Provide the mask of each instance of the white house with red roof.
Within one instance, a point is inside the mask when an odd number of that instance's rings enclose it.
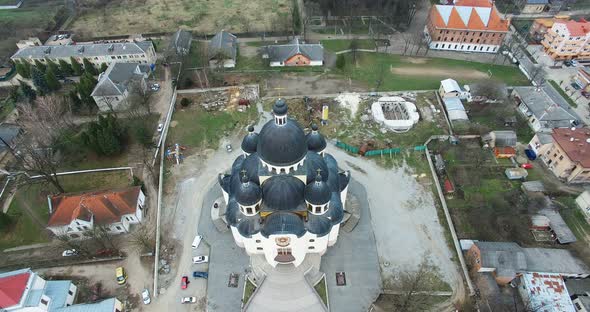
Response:
[[[555,60],[567,60],[576,59],[580,61],[590,61],[590,23],[584,19],[580,19],[579,21],[572,20],[566,21],[556,21],[548,31],[541,43],[544,47],[547,54]]]
[[[62,194],[48,197],[49,213],[50,215],[47,228],[56,235],[67,235],[72,238],[82,238],[84,232],[91,230],[96,226],[103,226],[110,232],[114,234],[126,233],[130,231],[131,225],[141,223],[143,217],[145,206],[145,196],[140,187],[136,186],[124,189],[71,194]]]
[[[519,279],[519,284],[518,289],[522,299],[529,311],[576,312],[563,278],[560,274],[556,274],[532,272],[522,273]]]
[[[496,53],[501,45],[507,32],[509,31],[510,20],[502,18],[500,14],[491,0],[458,0],[452,5],[433,5],[430,11],[424,31],[425,35],[431,49],[490,53]]]
[[[0,311],[13,312],[122,312],[122,303],[115,298],[106,299],[99,302],[88,304],[74,304],[77,292],[77,288],[70,280],[51,281],[47,281],[28,268],[4,273],[0,273]]]

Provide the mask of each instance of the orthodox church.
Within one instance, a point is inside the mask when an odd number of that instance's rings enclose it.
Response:
[[[334,157],[325,152],[326,144],[325,138],[318,132],[317,126],[313,125],[310,133],[305,134],[302,128],[294,119],[288,118],[288,107],[284,100],[279,99],[273,106],[274,119],[266,123],[258,134],[254,132],[254,127],[250,126],[241,146],[243,154],[234,161],[230,173],[220,175],[219,180],[226,206],[225,217],[237,245],[245,249],[249,255],[263,255],[268,263],[274,267],[278,264],[292,264],[298,267],[309,253],[324,254],[328,247],[336,243],[344,213],[344,208],[350,176],[349,172],[341,172]]]

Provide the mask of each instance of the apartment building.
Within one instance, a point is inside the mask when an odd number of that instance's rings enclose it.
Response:
[[[580,61],[586,61],[590,62],[590,22],[583,19],[578,20],[580,21],[569,20],[571,21],[556,21],[546,34],[542,42],[541,42],[544,47],[547,54],[554,60],[567,60],[576,59]]]
[[[539,155],[541,159],[555,175],[569,183],[585,183],[590,182],[590,129],[586,128],[558,128],[552,130],[551,136],[554,141],[544,149],[542,153]]]
[[[500,14],[491,0],[457,0],[454,5],[432,5],[424,31],[427,40],[431,49],[491,53],[496,53],[500,47],[509,29],[510,20],[502,18]]]
[[[569,16],[556,16],[552,18],[539,18],[534,20],[529,30],[529,38],[535,42],[540,43],[544,39],[545,35],[552,27],[556,21],[567,21],[570,19]]]
[[[112,63],[131,62],[149,64],[155,64],[156,60],[156,53],[153,45],[151,41],[142,41],[138,42],[129,42],[111,43],[89,44],[62,45],[54,46],[24,45],[10,58],[16,61],[27,61],[32,63],[36,60],[43,63],[49,60],[57,63],[60,59],[70,63],[72,57],[81,64],[84,58],[88,60],[93,64],[98,67],[105,62],[108,66]]]

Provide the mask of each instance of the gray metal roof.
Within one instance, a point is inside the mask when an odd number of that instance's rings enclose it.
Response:
[[[10,144],[11,144],[16,137],[20,134],[22,130],[18,125],[4,123],[0,125],[0,137],[5,141]],[[0,151],[4,151],[7,147],[4,143],[5,142],[0,141]]]
[[[242,176],[235,176],[242,181],[238,181],[238,186],[234,194],[236,201],[240,204],[244,206],[250,206],[255,204],[259,202],[262,197],[262,191],[259,185],[254,182],[250,182],[246,174]]]
[[[112,63],[105,72],[100,75],[99,80],[91,95],[94,96],[111,96],[122,95],[129,88],[129,83],[137,79],[141,79],[149,73],[150,69],[148,65],[137,63]]]
[[[514,91],[518,94],[522,101],[537,119],[543,121],[564,121],[565,127],[569,126],[569,122],[572,120],[578,120],[580,119],[576,113],[570,108],[568,104],[557,92],[552,86],[545,86],[539,90],[535,87],[514,87]]]
[[[489,138],[490,141],[493,138],[495,146],[500,147],[511,147],[516,146],[517,140],[517,136],[515,132],[511,130],[502,130],[498,131],[492,131],[488,134],[482,137],[482,139],[487,140],[484,138]]]
[[[553,138],[551,133],[541,132],[537,132],[536,134],[541,144],[548,144],[553,143]]]
[[[88,58],[97,56],[116,55],[142,54],[147,52],[153,45],[151,41],[142,41],[138,42],[111,43],[91,44],[64,45],[52,46],[32,46],[23,48],[16,52],[12,57],[13,59],[28,58],[32,58],[36,59],[41,58],[56,58],[79,57],[84,57]]]
[[[526,3],[527,4],[547,4],[550,2],[547,0],[527,0]]]
[[[305,225],[308,231],[319,236],[324,236],[328,234],[332,228],[332,223],[330,219],[325,215],[317,215],[309,213],[307,221]]]
[[[190,31],[179,29],[173,36],[170,45],[173,50],[178,54],[184,54],[186,50],[186,52],[190,51],[191,43],[192,39],[192,35]]]
[[[249,238],[256,234],[260,232],[262,227],[261,228],[260,216],[261,215],[257,214],[253,216],[244,216],[241,220],[237,225],[238,232],[243,236]]]
[[[315,181],[311,181],[305,188],[305,200],[309,203],[315,205],[321,205],[325,204],[329,202],[331,197],[331,193],[330,188],[326,182],[322,180],[322,177],[318,171]]]
[[[68,280],[62,280],[58,281],[47,281],[45,288],[45,295],[51,298],[50,311],[54,308],[61,307],[65,306],[65,303],[67,299],[69,289],[72,283]]]
[[[546,208],[548,209],[543,209],[539,211],[540,214],[546,216],[550,221],[550,227],[554,232],[556,236],[559,243],[564,244],[571,243],[577,241],[577,240],[574,234],[570,229],[561,216],[558,211],[550,208]]]
[[[324,61],[324,47],[320,44],[312,44],[300,43],[298,38],[294,38],[291,42],[287,44],[277,45],[270,45],[266,47],[269,58],[271,62],[283,62],[295,55],[300,54],[304,55],[312,61]]]
[[[527,271],[532,272],[558,273],[561,274],[588,274],[590,271],[586,265],[580,260],[573,256],[569,250],[563,249],[535,248],[523,248],[527,262]]]
[[[275,212],[266,217],[261,233],[263,236],[267,237],[271,235],[282,234],[293,234],[299,237],[303,236],[306,231],[304,223],[301,217],[296,214],[287,212]]]
[[[544,186],[542,182],[543,181],[525,181],[527,182],[523,182],[521,186],[523,189],[524,190],[530,192],[544,192],[545,190]]]
[[[115,307],[116,300],[115,298],[111,298],[99,302],[93,303],[81,304],[77,304],[56,309],[55,309],[50,312],[109,312],[114,311]]]
[[[499,276],[507,276],[505,277],[515,276],[517,272],[520,272],[526,270],[527,264],[523,249],[518,244],[511,242],[475,242],[475,245],[480,249],[481,263],[482,267],[491,267],[496,269],[496,274]]]
[[[590,279],[585,278],[587,279],[565,279],[565,281],[566,287],[570,295],[585,295],[590,292]]]
[[[304,194],[305,184],[296,177],[288,175],[275,175],[268,179],[262,184],[263,200],[263,210],[268,211],[292,211],[301,210],[301,208],[306,209],[304,203]]]
[[[237,37],[229,32],[222,30],[215,35],[210,41],[208,46],[208,50],[209,60],[215,57],[217,53],[221,52],[231,59],[236,60],[237,52]]]

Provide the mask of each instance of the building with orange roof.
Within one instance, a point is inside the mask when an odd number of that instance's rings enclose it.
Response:
[[[510,21],[502,17],[491,0],[457,0],[454,5],[435,5],[431,8],[424,31],[429,44],[430,49],[492,53],[496,53],[503,41],[505,36],[509,29]]]
[[[72,238],[78,238],[82,237],[84,232],[91,230],[96,226],[103,226],[110,232],[114,234],[129,232],[131,225],[141,223],[145,207],[145,196],[139,186],[124,189],[71,194],[64,194],[52,196],[48,196],[49,212],[50,215],[47,228],[56,235],[67,235]]]
[[[567,21],[571,18],[568,16],[556,16],[552,18],[539,18],[534,20],[529,30],[529,35],[535,42],[540,43],[544,38],[546,33],[552,28],[553,24],[557,21]]]
[[[551,136],[552,141],[542,152],[539,157],[555,175],[569,183],[585,183],[590,182],[590,129],[586,128],[557,128],[552,130]]]
[[[575,59],[581,61],[590,61],[590,23],[584,19],[580,19],[579,21],[572,20],[564,21],[555,21],[551,28],[548,31],[541,43],[543,45],[546,52],[553,60],[570,60]]]

